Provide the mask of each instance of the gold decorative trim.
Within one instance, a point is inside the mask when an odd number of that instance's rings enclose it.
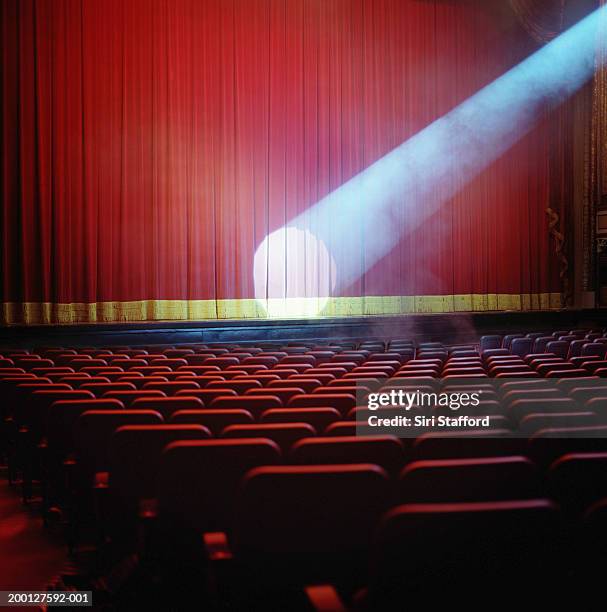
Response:
[[[569,261],[564,252],[565,235],[559,229],[560,217],[558,213],[550,207],[545,210],[549,218],[549,233],[555,242],[555,250],[560,263],[559,275],[563,288],[563,292],[566,304],[570,298],[569,278],[568,280]]]
[[[31,302],[21,303],[9,302],[1,304],[0,323],[4,325],[19,324],[73,324],[103,322],[136,322],[170,320],[197,320],[291,318],[331,316],[392,315],[403,314],[499,311],[553,310],[563,308],[563,296],[559,293],[540,293],[536,294],[471,294],[436,296],[384,296],[321,298],[287,298],[283,300],[260,301],[252,299],[210,300],[148,300],[121,302],[75,303],[41,303]]]

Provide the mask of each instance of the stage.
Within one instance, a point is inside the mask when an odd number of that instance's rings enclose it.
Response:
[[[304,341],[318,339],[408,338],[418,341],[440,340],[451,343],[473,342],[481,335],[495,333],[564,329],[579,327],[607,327],[607,309],[591,310],[418,314],[412,315],[290,319],[224,320],[186,321],[132,322],[106,324],[14,326],[0,328],[0,346],[29,347],[43,345],[71,345],[75,346],[204,343],[228,343]]]

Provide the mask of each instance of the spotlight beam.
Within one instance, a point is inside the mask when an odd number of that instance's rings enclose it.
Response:
[[[436,212],[442,204],[527,134],[543,114],[579,90],[593,76],[600,24],[607,17],[606,7],[597,10],[445,115],[375,162],[280,229],[266,237],[264,254],[268,259],[263,278],[256,278],[256,297],[264,299],[269,297],[280,298],[286,295],[270,295],[268,289],[272,285],[285,288],[288,278],[308,275],[311,267],[299,249],[292,248],[276,236],[285,235],[288,227],[312,234],[333,253],[352,254],[341,258],[336,280],[332,278],[330,290],[334,295],[360,277],[360,244],[353,236],[353,227],[361,226],[368,238],[365,245],[364,265],[367,270],[387,254],[402,239],[398,219],[402,206],[414,206],[422,211],[418,218],[418,224]],[[272,240],[282,248],[270,249]],[[342,261],[353,261],[352,265],[343,265]],[[441,198],[435,195],[438,184]],[[281,281],[272,283],[272,277]]]

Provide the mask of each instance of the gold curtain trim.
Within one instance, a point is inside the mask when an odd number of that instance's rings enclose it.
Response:
[[[0,324],[71,324],[105,322],[136,322],[170,320],[268,319],[264,303],[254,299],[232,299],[228,300],[149,300],[122,302],[76,303],[38,303],[34,302],[18,303],[12,302],[2,303],[0,314]],[[431,296],[397,296],[345,297],[329,298],[326,304],[317,298],[287,298],[283,300],[274,300],[269,310],[273,312],[281,312],[285,318],[329,316],[389,315],[423,313],[548,310],[560,309],[563,305],[563,296],[559,293],[537,293],[533,294],[478,294]],[[283,307],[277,310],[277,304]]]

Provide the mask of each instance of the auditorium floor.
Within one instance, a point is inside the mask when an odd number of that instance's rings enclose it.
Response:
[[[34,508],[23,507],[17,491],[8,486],[6,479],[4,469],[0,469],[0,590],[44,590],[51,579],[60,573],[66,560],[67,552],[59,533],[55,536],[44,529],[40,515]],[[18,608],[23,611],[28,608]]]

